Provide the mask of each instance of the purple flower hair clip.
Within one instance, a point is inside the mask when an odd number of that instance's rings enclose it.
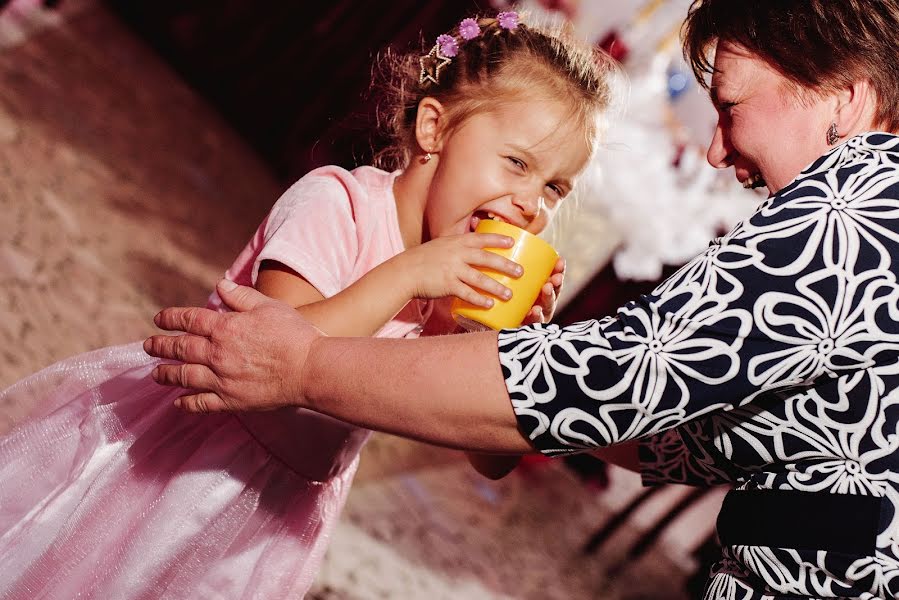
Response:
[[[469,41],[480,35],[481,31],[476,19],[472,18],[466,18],[460,22],[458,29],[460,35],[464,40]]]
[[[517,12],[511,11],[498,12],[497,18],[500,28],[512,31],[516,29],[519,24],[519,16]]]
[[[452,36],[443,33],[442,35],[438,36],[436,42],[442,55],[449,58],[457,56],[459,48],[458,41]]]

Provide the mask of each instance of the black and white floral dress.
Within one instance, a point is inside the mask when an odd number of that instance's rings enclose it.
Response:
[[[648,295],[619,309],[615,315],[566,327],[535,325],[499,334],[500,361],[519,424],[540,451],[553,455],[640,438],[644,481],[648,483],[733,484],[717,522],[724,555],[712,571],[706,599],[811,598],[899,598],[899,282],[899,137],[883,132],[856,136],[819,159],[750,216]]]

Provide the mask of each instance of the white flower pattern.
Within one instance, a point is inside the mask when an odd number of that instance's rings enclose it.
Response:
[[[623,307],[613,316],[565,327],[537,325],[500,332],[500,361],[519,424],[539,450],[552,456],[640,438],[645,483],[677,482],[705,485],[729,482],[745,490],[778,490],[871,496],[883,499],[874,556],[857,557],[828,551],[754,546],[724,546],[722,560],[713,568],[706,599],[751,600],[784,596],[818,598],[899,598],[899,283],[899,137],[883,132],[853,137],[813,163],[790,184],[648,295]]]

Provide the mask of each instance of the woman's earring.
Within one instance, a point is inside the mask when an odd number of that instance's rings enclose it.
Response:
[[[427,163],[431,160],[432,156],[430,152],[428,152],[422,157],[421,161],[423,165]]]
[[[836,122],[832,122],[827,132],[827,144],[831,146],[837,143],[840,137],[838,132]]]

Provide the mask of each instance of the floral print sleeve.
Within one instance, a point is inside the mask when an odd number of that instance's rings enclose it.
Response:
[[[730,483],[736,481],[727,464],[720,464],[717,454],[713,448],[701,445],[687,444],[691,437],[683,438],[680,427],[664,431],[642,440],[639,445],[639,457],[642,483],[647,486],[674,483],[697,486],[707,486]]]
[[[891,268],[899,240],[894,222],[899,213],[899,141],[890,134],[859,135],[818,160],[781,192],[764,202],[756,212],[649,294],[620,308],[615,315],[568,326],[538,325],[500,332],[499,349],[504,378],[521,428],[537,449],[547,454],[561,454],[650,436],[746,405],[780,390],[802,389],[820,380],[854,373],[896,358],[899,341],[899,288]],[[712,456],[703,463],[707,476],[719,470]]]

